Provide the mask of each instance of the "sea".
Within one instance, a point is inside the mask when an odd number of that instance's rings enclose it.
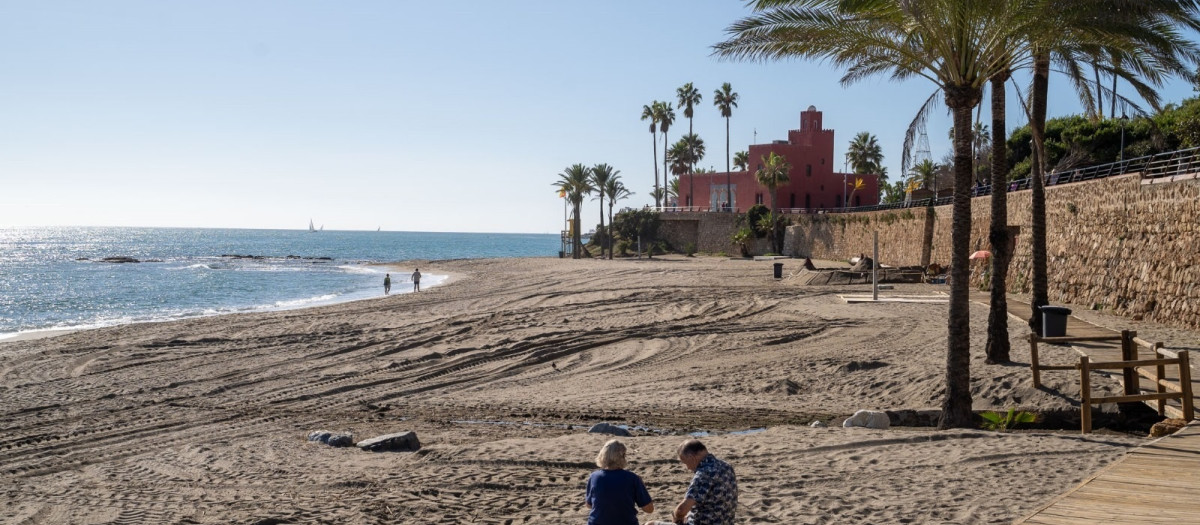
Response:
[[[104,327],[131,323],[167,321],[204,316],[301,308],[382,296],[384,273],[392,273],[392,293],[411,293],[411,268],[392,269],[379,264],[397,261],[556,256],[560,248],[557,234],[517,234],[335,231],[104,227],[0,228],[0,340],[31,332]],[[433,268],[422,270],[421,289],[439,284],[447,278]],[[105,258],[128,258],[139,262],[105,262]]]

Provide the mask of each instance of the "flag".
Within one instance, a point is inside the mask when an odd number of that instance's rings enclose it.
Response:
[[[559,193],[558,191],[558,196],[561,198],[565,198],[566,194],[566,190],[564,189],[560,189]]]

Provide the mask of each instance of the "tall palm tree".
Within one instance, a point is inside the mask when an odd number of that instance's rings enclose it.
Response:
[[[910,173],[911,180],[919,184],[919,186],[931,191],[932,195],[928,202],[926,211],[927,217],[923,233],[922,248],[920,259],[920,265],[924,268],[930,264],[933,238],[933,222],[928,216],[934,213],[933,204],[937,196],[937,174],[943,168],[929,159],[925,159],[912,167]]]
[[[605,231],[604,200],[606,196],[605,189],[610,181],[621,173],[605,163],[601,163],[592,167],[590,171],[590,183],[597,193],[600,206],[600,229],[603,233],[606,239],[611,236],[611,232]],[[608,243],[602,243],[601,248],[601,257],[603,257],[604,244]]]
[[[1039,15],[1044,24],[1025,34],[1032,50],[1033,81],[1028,112],[1034,144],[1031,196],[1032,293],[1030,327],[1040,333],[1042,324],[1041,307],[1048,304],[1044,173],[1045,165],[1045,126],[1050,67],[1052,60],[1071,65],[1088,50],[1102,49],[1111,55],[1112,73],[1124,79],[1147,101],[1156,106],[1158,97],[1154,90],[1169,74],[1188,78],[1194,65],[1200,62],[1200,49],[1177,30],[1182,26],[1193,31],[1200,29],[1200,4],[1193,0],[1147,0],[1134,2],[1111,0],[1046,1]]]
[[[799,58],[826,60],[848,69],[841,82],[850,83],[875,74],[888,74],[897,81],[920,76],[933,82],[943,94],[947,107],[952,111],[956,133],[954,142],[955,184],[952,227],[951,286],[947,332],[946,388],[939,428],[975,426],[971,408],[968,258],[970,246],[971,111],[980,100],[984,84],[1005,65],[1000,58],[1011,52],[1012,34],[1023,34],[1039,22],[1030,7],[1046,0],[926,0],[921,2],[877,1],[847,2],[840,0],[757,0],[752,7],[755,13],[729,27],[730,38],[714,47],[718,56],[757,60]]]
[[[755,172],[757,182],[766,188],[770,198],[770,204],[771,244],[773,252],[778,253],[782,250],[777,247],[777,234],[776,230],[777,222],[775,217],[776,209],[776,189],[788,183],[791,167],[784,157],[770,151],[769,156],[760,158],[764,166]]]
[[[703,139],[693,133],[689,133],[680,139],[679,144],[683,144],[686,151],[686,158],[687,172],[689,175],[689,206],[696,206],[694,190],[694,183],[695,165],[702,160],[706,152],[706,147]]]
[[[582,248],[580,225],[581,227],[581,207],[584,197],[594,191],[591,184],[590,169],[582,164],[574,164],[559,174],[559,180],[552,185],[566,193],[566,197],[571,204],[573,210],[572,217],[572,225],[573,259],[579,259]]]
[[[851,141],[845,156],[854,174],[877,174],[881,169],[883,157],[882,150],[875,136],[865,131],[857,134]]]
[[[608,214],[610,229],[613,222],[613,206],[617,202],[628,198],[634,194],[627,189],[621,180],[619,174],[614,174],[606,183],[602,190],[608,199]],[[608,256],[611,261],[613,258],[613,235],[609,231],[608,240]]]
[[[745,171],[748,170],[749,164],[749,157],[747,151],[743,150],[735,153],[733,157],[733,163],[734,167],[741,171]]]
[[[676,117],[672,106],[670,102],[660,102],[656,109],[658,116],[659,130],[664,136],[664,149],[663,172],[664,184],[668,174],[667,167],[668,133],[669,128],[673,124]],[[663,204],[655,204],[660,207]]]
[[[1006,69],[996,73],[990,80],[991,96],[992,137],[991,162],[991,185],[990,200],[991,210],[988,239],[992,250],[990,277],[991,275],[987,337],[985,345],[986,363],[991,364],[1001,364],[1010,362],[1010,343],[1008,330],[1007,287],[1007,275],[1012,253],[1007,211],[1007,180],[1008,168],[1006,154],[1006,101],[1005,84],[1012,73]]]
[[[659,184],[659,177],[657,155],[657,143],[656,136],[658,121],[660,113],[657,109],[662,102],[655,100],[649,105],[643,105],[641,120],[643,121],[650,120],[649,129],[652,135],[653,155],[654,170],[655,178],[654,187],[657,188]]]
[[[729,128],[732,109],[737,107],[737,103],[739,95],[733,91],[730,83],[726,82],[718,89],[714,91],[713,101],[715,106],[719,109],[721,116],[726,119],[726,159],[727,163],[726,170],[727,175],[726,202],[726,206],[732,214],[732,199],[730,165],[730,133]]]
[[[677,97],[678,107],[683,110],[684,117],[688,118],[689,124],[688,134],[693,136],[694,132],[693,127],[694,107],[702,101],[702,96],[699,90],[695,88],[692,82],[688,82],[677,89]],[[694,177],[689,177],[690,182],[689,187],[689,196],[694,195]],[[689,167],[689,173],[694,171],[694,161]]]

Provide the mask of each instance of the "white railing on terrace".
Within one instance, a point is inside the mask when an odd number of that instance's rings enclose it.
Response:
[[[1043,177],[1046,187],[1135,173],[1139,173],[1143,183],[1187,175],[1194,175],[1200,172],[1200,148],[1192,148],[1144,156],[1121,161],[1048,173]],[[951,196],[894,203],[844,208],[807,209],[803,208],[780,208],[780,213],[793,214],[845,213],[950,204],[953,200]],[[651,208],[663,212],[727,212],[731,210],[722,208],[694,207],[671,207]],[[1012,192],[1030,189],[1032,178],[1026,178],[1009,181],[1007,191]],[[991,195],[991,184],[973,186],[971,193],[972,197]],[[734,212],[741,211],[735,207]]]

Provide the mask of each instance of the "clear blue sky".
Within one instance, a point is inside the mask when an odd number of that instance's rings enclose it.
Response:
[[[895,84],[880,78],[843,88],[838,69],[812,62],[732,63],[712,59],[710,46],[724,38],[724,28],[748,11],[736,0],[679,0],[584,2],[554,0],[382,1],[118,1],[0,0],[0,226],[81,225],[303,228],[311,218],[328,229],[437,231],[554,232],[561,228],[563,205],[551,186],[566,165],[608,163],[616,167],[636,196],[622,205],[645,205],[653,182],[651,138],[640,108],[656,99],[674,101],[675,88],[691,80],[705,95],[693,125],[709,147],[701,166],[724,170],[724,122],[711,104],[713,90],[729,81],[742,98],[731,122],[732,150],[745,149],[757,132],[758,142],[785,138],[809,104],[823,111],[825,127],[835,129],[839,160],[853,134],[866,130],[879,137],[891,177],[899,176],[904,129],[933,88],[926,80]],[[1051,116],[1079,112],[1079,105],[1061,77],[1052,79]],[[947,116],[940,110],[928,127],[933,157],[939,160],[949,149]],[[1177,101],[1192,95],[1191,86],[1178,81],[1164,90],[1164,100]],[[596,202],[584,204],[585,225],[599,220]],[[1021,113],[1013,106],[1008,117],[1012,128],[1021,124]],[[679,111],[672,139],[687,129]]]

